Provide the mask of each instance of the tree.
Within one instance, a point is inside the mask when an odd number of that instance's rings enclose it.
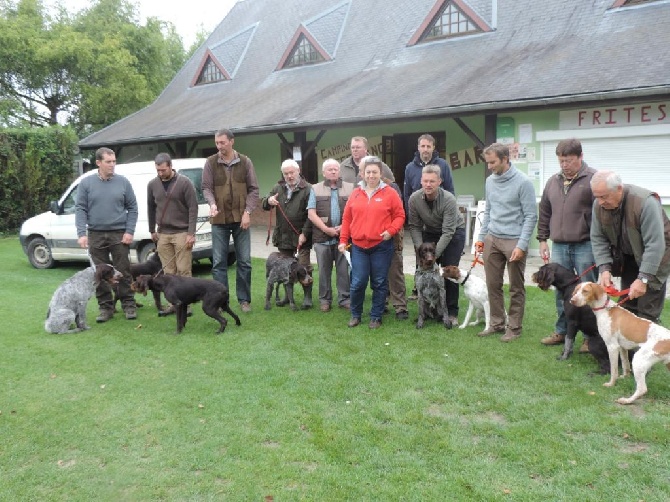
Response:
[[[6,125],[40,126],[68,122],[81,134],[88,134],[104,127],[151,103],[183,65],[185,58],[183,43],[171,23],[149,18],[145,25],[140,25],[137,5],[127,0],[97,0],[88,8],[72,16],[61,7],[51,17],[40,0],[20,0],[15,5],[9,0],[0,0],[0,120]]]

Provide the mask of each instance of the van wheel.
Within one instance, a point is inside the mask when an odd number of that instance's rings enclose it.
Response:
[[[138,253],[138,262],[142,263],[146,262],[150,254],[156,252],[156,247],[154,242],[148,242],[141,247]]]
[[[41,238],[36,238],[31,240],[28,246],[28,259],[33,267],[39,269],[46,269],[55,267],[55,262],[52,256],[52,252],[45,239]]]

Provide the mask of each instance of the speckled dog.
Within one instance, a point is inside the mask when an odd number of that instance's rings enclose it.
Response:
[[[88,267],[63,282],[54,293],[50,303],[44,327],[48,333],[57,334],[76,333],[89,328],[86,319],[86,309],[88,301],[95,293],[97,285],[102,281],[108,282],[112,287],[117,284],[123,275],[108,264],[101,264],[94,267]],[[70,328],[74,324],[75,328]]]
[[[279,252],[273,252],[268,257],[266,264],[266,274],[267,284],[265,310],[270,310],[273,290],[276,285],[275,296],[275,302],[277,306],[283,306],[288,303],[293,311],[297,309],[294,299],[293,288],[295,283],[299,283],[303,286],[304,296],[302,308],[307,309],[312,307],[311,293],[313,281],[311,274],[311,270],[299,263],[295,257],[286,255]],[[283,300],[279,300],[279,287],[282,283],[284,286],[285,295]]]
[[[417,330],[423,328],[424,324],[426,318],[441,320],[446,329],[452,329],[452,324],[448,316],[448,311],[446,303],[446,294],[444,280],[437,265],[437,257],[435,253],[435,244],[431,242],[424,242],[419,247],[417,251],[417,261],[418,267],[415,273],[415,285],[418,297],[418,308],[419,314],[416,326]]]

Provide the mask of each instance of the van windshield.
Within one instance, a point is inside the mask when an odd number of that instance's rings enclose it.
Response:
[[[203,170],[200,168],[194,168],[190,169],[181,169],[177,172],[189,178],[193,184],[196,190],[198,204],[205,204],[206,202],[202,190],[201,186],[202,182],[202,174]]]

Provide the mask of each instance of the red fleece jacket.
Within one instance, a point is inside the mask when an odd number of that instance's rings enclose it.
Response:
[[[370,198],[363,188],[357,187],[352,193],[348,200],[344,210],[340,236],[340,243],[348,244],[350,238],[356,246],[367,249],[378,245],[382,240],[381,234],[386,230],[393,236],[401,230],[405,221],[405,214],[400,197],[392,187],[387,185],[374,192]]]

